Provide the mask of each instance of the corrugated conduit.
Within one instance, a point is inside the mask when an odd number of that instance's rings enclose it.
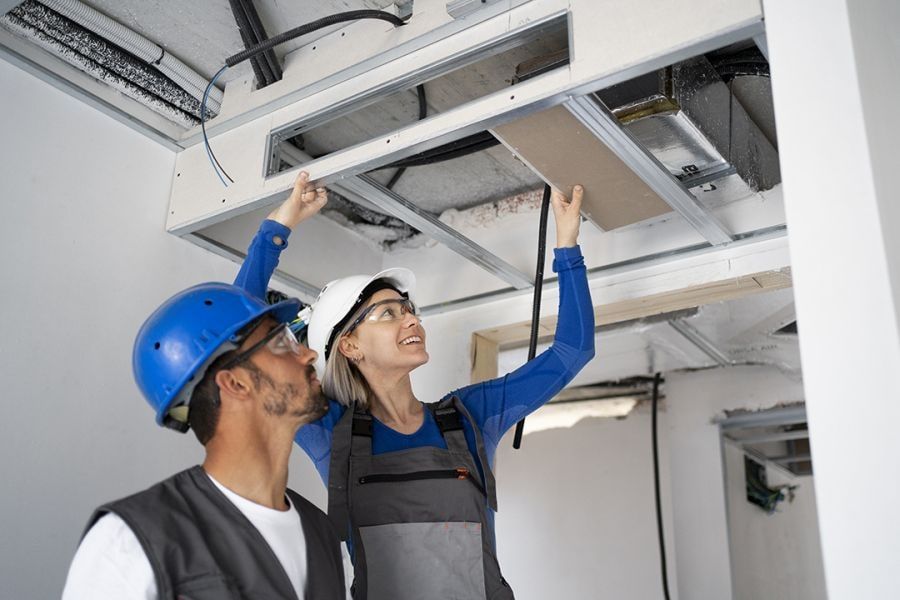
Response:
[[[199,101],[202,100],[208,81],[178,59],[165,51],[162,47],[77,0],[40,0],[42,4],[101,36],[155,67]],[[212,88],[207,103],[212,112],[219,113],[223,94],[218,88]]]

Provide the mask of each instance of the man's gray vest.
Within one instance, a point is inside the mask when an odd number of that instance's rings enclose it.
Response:
[[[167,600],[294,599],[296,595],[287,573],[261,534],[234,504],[227,499],[200,467],[196,466],[180,473],[142,492],[100,507],[88,523],[85,533],[105,514],[111,512],[122,518],[135,534],[146,554],[154,571],[159,598]],[[305,599],[326,600],[345,600],[345,589],[342,559],[338,538],[324,513],[292,490],[286,492],[294,509],[299,512],[306,543],[307,579]]]

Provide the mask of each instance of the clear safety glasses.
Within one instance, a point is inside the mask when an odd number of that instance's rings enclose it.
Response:
[[[229,359],[220,369],[225,370],[231,368],[245,361],[254,353],[264,347],[270,352],[275,355],[281,355],[292,353],[298,356],[302,354],[302,346],[288,324],[279,324],[274,327],[261,339],[246,350]]]
[[[353,322],[347,330],[347,334],[353,331],[364,322],[389,322],[402,320],[408,314],[412,314],[418,318],[418,312],[417,308],[413,302],[407,298],[397,298],[384,300],[374,303],[366,308]]]

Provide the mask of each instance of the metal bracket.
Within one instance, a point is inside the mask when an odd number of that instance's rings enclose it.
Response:
[[[723,431],[749,428],[794,425],[807,422],[807,416],[805,405],[800,406],[791,406],[783,408],[758,411],[715,420]]]
[[[754,42],[768,62],[769,59],[769,54],[766,33],[761,33],[753,38]]]
[[[448,14],[454,18],[460,18],[480,9],[489,4],[498,2],[496,0],[449,0],[446,6]]]
[[[369,176],[363,175],[346,179],[332,185],[334,191],[349,190],[351,199],[354,195],[365,197],[368,201],[447,246],[452,250],[485,269],[518,289],[530,288],[534,284],[533,279],[430,214],[422,210],[401,196],[382,186]]]
[[[602,141],[652,189],[667,203],[684,218],[713,245],[718,245],[733,242],[734,238],[720,222],[699,203],[695,196],[653,156],[646,151],[619,123],[609,110],[593,94],[571,98],[563,105],[590,131]]]
[[[798,440],[803,439],[807,439],[811,436],[809,430],[792,430],[773,433],[764,433],[748,437],[732,438],[732,440],[744,447],[758,444]]]
[[[683,320],[670,320],[669,325],[690,342],[721,366],[729,366],[733,364],[733,361],[713,343],[691,325]]]

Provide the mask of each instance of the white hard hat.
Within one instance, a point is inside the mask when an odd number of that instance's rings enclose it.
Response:
[[[371,276],[363,275],[350,276],[329,282],[322,289],[318,297],[312,306],[308,330],[308,346],[317,352],[316,370],[321,378],[324,374],[327,356],[331,349],[328,345],[335,329],[346,325],[345,321],[365,299],[362,294],[370,284],[378,280],[383,280],[414,301],[415,283],[415,275],[407,268],[391,268]]]

